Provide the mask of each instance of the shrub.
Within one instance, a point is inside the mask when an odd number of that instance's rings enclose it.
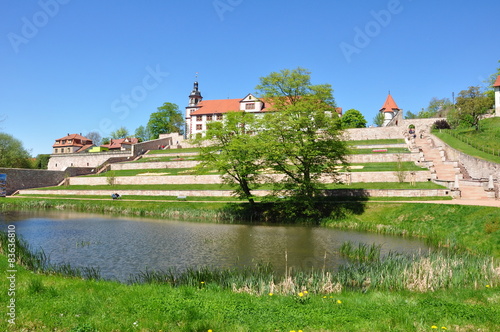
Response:
[[[449,123],[445,120],[443,119],[436,121],[433,125],[433,129],[451,129],[451,127]]]

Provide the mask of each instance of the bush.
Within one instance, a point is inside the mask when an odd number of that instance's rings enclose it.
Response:
[[[435,129],[451,129],[451,127],[449,123],[446,120],[442,119],[443,120],[439,120],[434,123],[432,128]]]

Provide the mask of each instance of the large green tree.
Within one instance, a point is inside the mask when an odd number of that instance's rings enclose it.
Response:
[[[158,107],[158,111],[151,114],[146,128],[150,131],[152,139],[157,139],[159,136],[159,134],[169,133],[173,133],[177,132],[181,134],[183,133],[184,122],[183,117],[179,110],[177,105],[172,103],[167,103],[162,104],[164,106]]]
[[[30,161],[31,156],[27,150],[23,146],[22,142],[10,135],[5,133],[0,133],[0,167],[9,168],[31,168],[32,165]]]
[[[142,125],[135,130],[135,137],[139,139],[142,142],[147,141],[151,139],[151,134],[147,127],[145,127]]]
[[[124,127],[123,126],[112,132],[111,133],[110,135],[112,139],[118,139],[125,138],[129,136],[129,134],[128,130]]]
[[[284,191],[289,195],[299,199],[303,206],[303,212],[307,214],[314,210],[313,197],[320,194],[319,190],[323,187],[320,177],[324,174],[329,174],[333,182],[336,178],[339,163],[344,163],[347,152],[346,143],[341,139],[340,122],[335,110],[335,102],[330,84],[312,85],[310,79],[310,72],[300,67],[293,70],[282,70],[261,78],[260,83],[256,88],[261,97],[272,105],[271,111],[266,114],[264,120],[265,129],[260,133],[264,146],[265,158],[269,167],[284,175],[284,180],[279,183],[278,189]]]
[[[365,128],[367,123],[367,122],[362,113],[355,109],[350,109],[344,113],[341,118],[341,122],[342,128],[346,129],[349,128]]]
[[[240,111],[226,113],[224,122],[216,121],[208,123],[207,128],[206,135],[197,139],[197,141],[201,147],[200,158],[201,162],[198,168],[205,169],[215,169],[223,173],[224,182],[236,186],[234,192],[238,197],[247,199],[253,207],[254,199],[251,190],[259,187],[260,173],[263,163],[263,146],[260,141],[261,136],[254,133],[260,129],[259,123],[253,114]],[[207,140],[209,144],[205,144]]]
[[[377,113],[373,120],[374,125],[376,125],[378,127],[382,127],[383,124],[385,119],[384,114],[383,112],[377,112]]]
[[[487,113],[488,110],[493,106],[493,102],[490,98],[480,91],[480,86],[472,86],[465,90],[460,91],[456,100],[455,109],[448,115],[448,122],[454,127],[474,127],[477,131],[479,128],[479,121],[481,116]]]

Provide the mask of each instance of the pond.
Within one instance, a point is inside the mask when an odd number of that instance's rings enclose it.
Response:
[[[41,249],[49,256],[51,264],[69,263],[74,267],[92,267],[100,269],[102,277],[125,282],[142,271],[151,270],[165,270],[172,268],[179,270],[206,266],[216,268],[234,268],[254,265],[258,263],[269,263],[279,272],[283,272],[287,267],[302,270],[317,268],[335,269],[346,262],[338,253],[340,246],[345,242],[373,244],[381,245],[383,255],[391,251],[411,254],[429,250],[428,246],[422,241],[398,237],[350,231],[343,231],[321,227],[280,225],[276,226],[185,222],[168,220],[122,218],[67,212],[35,212],[20,212],[0,213],[0,228],[5,231],[8,225],[15,225],[17,235],[25,239],[34,250]]]

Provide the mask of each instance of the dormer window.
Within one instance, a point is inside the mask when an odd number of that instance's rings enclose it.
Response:
[[[255,103],[246,103],[245,108],[247,110],[254,110],[255,108]]]

